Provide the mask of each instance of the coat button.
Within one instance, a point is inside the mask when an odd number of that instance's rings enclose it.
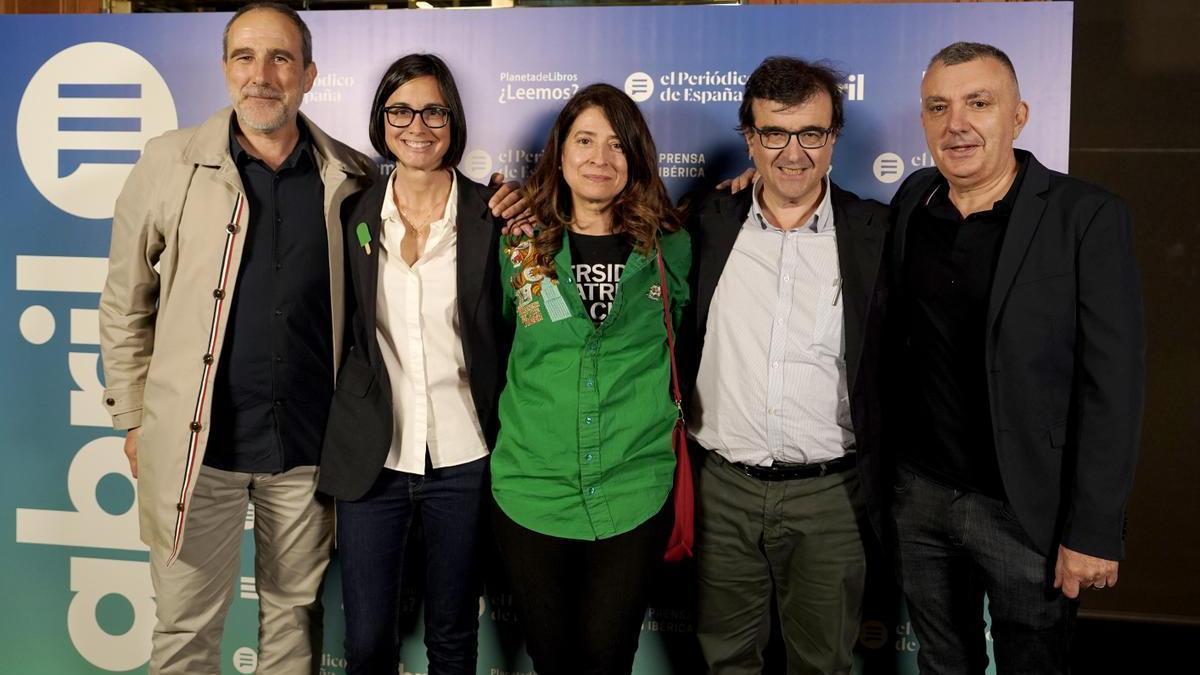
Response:
[[[112,398],[106,398],[105,402],[107,406],[111,406],[115,405],[115,400]]]
[[[231,234],[235,234],[240,230],[239,226],[235,223],[231,223],[226,226],[227,232]]]
[[[202,426],[198,421],[192,421],[189,426],[193,432],[197,432],[201,430]]]
[[[215,289],[213,292],[213,297],[217,299],[222,299],[226,296],[224,290],[220,289]]]
[[[177,511],[182,512],[184,511],[184,504],[183,502],[179,502],[176,506],[177,507]]]
[[[214,360],[212,353],[206,353],[203,357],[203,362],[206,364],[212,364]]]

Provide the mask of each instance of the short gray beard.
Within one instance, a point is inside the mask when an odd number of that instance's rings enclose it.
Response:
[[[242,111],[240,104],[234,106],[238,116],[239,123],[242,127],[265,133],[269,133],[277,131],[288,124],[290,117],[289,112],[285,107],[277,116],[265,121],[257,121],[253,120]]]

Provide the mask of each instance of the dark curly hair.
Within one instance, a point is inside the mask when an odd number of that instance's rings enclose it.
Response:
[[[829,95],[832,105],[832,117],[831,132],[836,135],[844,128],[843,93],[839,85],[843,75],[824,62],[808,62],[797,58],[782,56],[773,56],[765,59],[752,73],[746,82],[744,96],[739,109],[739,132],[746,133],[756,125],[753,115],[753,103],[756,99],[776,101],[790,107],[805,103],[823,91]]]

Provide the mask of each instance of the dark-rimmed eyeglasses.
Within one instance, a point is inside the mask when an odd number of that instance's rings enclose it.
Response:
[[[403,105],[396,105],[383,108],[388,125],[398,128],[405,128],[411,125],[418,114],[420,116],[425,126],[429,128],[441,128],[446,126],[450,120],[451,112],[449,108],[438,106],[429,106],[418,111]]]
[[[790,131],[774,128],[763,129],[751,127],[756,133],[762,146],[767,149],[785,149],[790,142],[791,137],[795,136],[801,147],[807,149],[817,149],[825,146],[832,132],[830,128],[809,127],[798,131]]]

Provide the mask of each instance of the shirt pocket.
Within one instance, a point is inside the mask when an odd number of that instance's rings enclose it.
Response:
[[[817,297],[817,303],[813,314],[814,320],[811,346],[815,352],[841,358],[843,353],[843,336],[844,330],[842,306],[841,279],[836,279],[829,283],[823,284]]]

